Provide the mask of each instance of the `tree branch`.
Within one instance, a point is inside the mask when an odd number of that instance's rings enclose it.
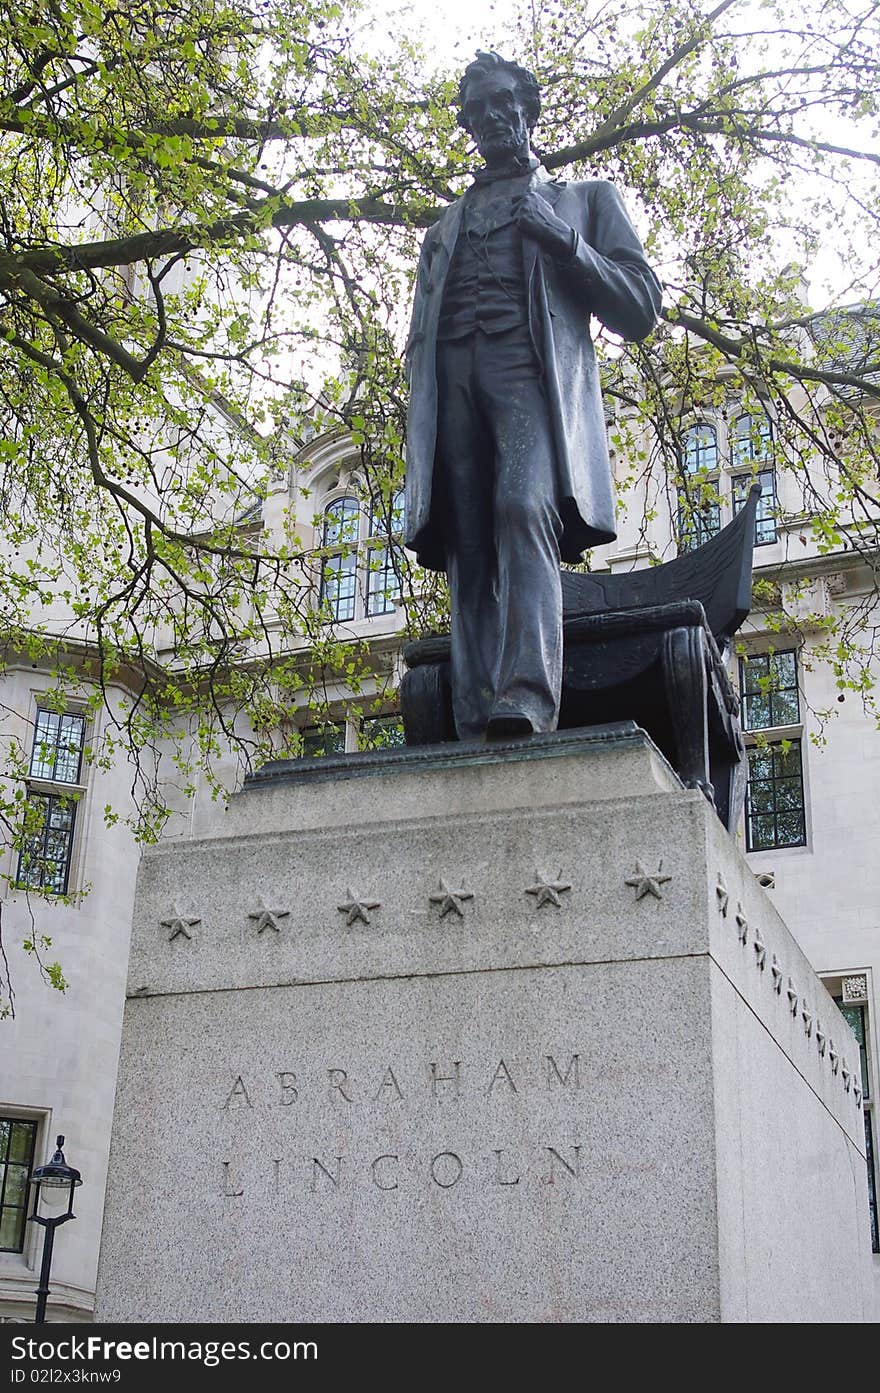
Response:
[[[155,354],[144,360],[137,359],[116,340],[83,316],[70,299],[43,281],[29,270],[19,265],[8,271],[0,265],[0,286],[13,294],[19,290],[43,308],[47,315],[64,323],[73,335],[92,347],[122,368],[136,382],[142,381]]]
[[[0,280],[13,278],[20,270],[49,276],[66,271],[106,269],[177,254],[186,254],[215,244],[236,241],[262,231],[268,224],[278,229],[300,225],[310,227],[327,221],[368,222],[392,226],[426,227],[436,220],[440,209],[363,199],[308,199],[282,205],[267,221],[265,204],[257,204],[254,211],[244,211],[202,226],[162,229],[104,241],[27,250],[17,254],[0,254]]]
[[[712,23],[734,4],[737,0],[722,0],[717,7],[699,21],[698,32],[676,48],[647,81],[613,111],[594,133],[594,138],[600,141],[619,127],[629,114],[639,106],[647,96],[656,90],[666,76],[685,58],[709,38]]]
[[[601,134],[602,128],[595,134],[575,144],[544,156],[543,162],[548,169],[555,169],[577,161],[586,160],[603,151],[629,142],[666,134],[680,128],[697,134],[718,135],[763,142],[785,143],[808,149],[817,149],[827,153],[880,165],[880,154],[873,151],[864,151],[798,136],[791,132],[765,130],[738,122],[735,116],[723,114],[702,115],[696,112],[686,113],[676,112],[661,120],[637,122]]]
[[[880,401],[880,386],[866,380],[867,374],[880,372],[880,360],[865,367],[864,376],[824,369],[811,368],[799,362],[769,356],[753,362],[756,371],[791,377],[797,380],[818,382],[830,387],[841,386],[854,388]],[[671,325],[682,327],[711,344],[726,355],[738,360],[748,356],[754,349],[754,340],[731,338],[704,320],[698,319],[680,310],[662,312],[663,319]]]

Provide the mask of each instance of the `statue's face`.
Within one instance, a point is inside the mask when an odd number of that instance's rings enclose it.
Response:
[[[462,113],[467,128],[473,136],[481,155],[488,165],[503,163],[518,155],[528,154],[529,134],[524,105],[518,91],[518,84],[514,74],[501,70],[482,76],[478,75],[468,81]]]

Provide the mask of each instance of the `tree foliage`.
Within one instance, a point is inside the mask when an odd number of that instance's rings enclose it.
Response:
[[[265,757],[290,709],[319,695],[325,672],[340,668],[355,689],[363,675],[356,650],[316,618],[302,515],[266,532],[254,520],[256,506],[311,432],[344,427],[360,448],[370,490],[388,502],[403,476],[401,348],[420,233],[465,186],[473,155],[455,117],[458,62],[424,53],[411,23],[346,0],[1,0],[0,5],[0,494],[2,509],[0,612],[5,656],[58,663],[58,687],[106,703],[109,682],[124,679],[133,696],[109,711],[100,759],[131,758],[142,836],[160,831],[165,808],[153,750],[164,744],[187,779],[230,741],[250,759]],[[618,408],[614,432],[651,512],[682,483],[682,436],[688,420],[734,396],[773,414],[781,458],[801,478],[808,506],[803,526],[823,548],[856,548],[876,570],[880,377],[878,135],[880,6],[870,0],[724,0],[710,9],[688,0],[557,0],[523,7],[483,39],[537,70],[546,103],[534,143],[546,166],[564,177],[609,177],[622,188],[666,287],[662,326],[644,345],[622,347],[600,336],[606,398]],[[839,681],[871,694],[863,614],[827,638]],[[21,751],[8,741],[1,814],[19,840]],[[443,597],[422,579],[410,592],[414,625],[435,623]],[[833,273],[834,293],[820,285],[823,264]]]

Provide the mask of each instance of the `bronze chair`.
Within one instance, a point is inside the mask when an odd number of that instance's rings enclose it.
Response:
[[[728,830],[736,828],[745,793],[744,745],[739,719],[739,701],[726,667],[733,636],[749,614],[756,512],[761,490],[756,483],[742,509],[728,525],[706,543],[666,564],[624,574],[562,572],[563,612],[563,676],[559,729],[568,729],[633,719],[649,734],[686,786],[703,788]],[[423,745],[455,740],[449,672],[449,637],[445,635],[414,641],[403,650],[407,668],[401,687],[401,704],[407,745]]]

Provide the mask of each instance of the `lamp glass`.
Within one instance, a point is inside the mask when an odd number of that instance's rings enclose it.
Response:
[[[44,1207],[53,1210],[62,1208],[67,1206],[70,1200],[71,1186],[69,1180],[52,1178],[43,1180],[39,1183],[40,1201]]]

